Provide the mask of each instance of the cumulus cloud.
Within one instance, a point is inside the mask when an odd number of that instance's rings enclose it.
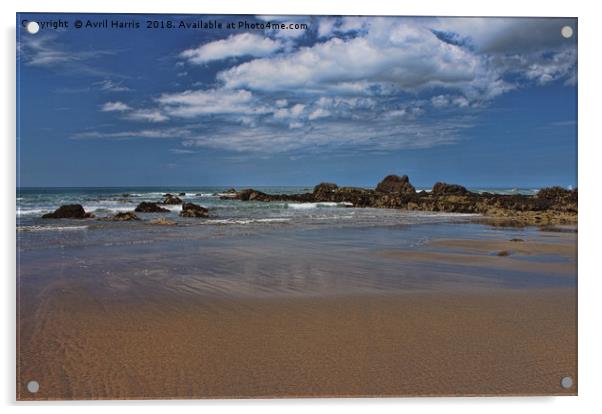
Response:
[[[302,46],[291,36],[284,40],[271,31],[237,34],[184,51],[181,56],[194,65],[241,56],[254,58],[245,62],[223,62],[224,67],[212,82],[190,83],[199,89],[166,92],[150,98],[151,105],[139,110],[118,102],[107,102],[116,106],[106,111],[123,112],[121,118],[155,123],[164,121],[187,126],[177,130],[170,128],[150,130],[88,134],[85,138],[116,139],[167,137],[179,139],[187,148],[202,147],[241,152],[278,153],[292,151],[319,151],[325,149],[369,151],[425,148],[457,142],[465,129],[475,124],[473,116],[499,96],[516,88],[545,85],[558,81],[573,85],[576,81],[576,49],[574,40],[564,41],[559,34],[551,40],[546,38],[573,20],[545,19],[472,19],[328,17],[314,19],[314,41],[305,38]]]
[[[115,102],[107,102],[101,106],[101,111],[104,112],[122,112],[131,110],[132,108],[128,105],[122,102],[117,101]]]
[[[222,60],[227,58],[243,56],[262,57],[267,56],[285,47],[282,42],[258,34],[250,33],[243,33],[236,35],[232,35],[227,38],[207,43],[196,48],[183,51],[180,56],[186,59],[191,63],[196,64],[202,64],[214,61]]]
[[[227,88],[245,88],[264,91],[276,91],[301,89],[318,91],[328,88],[339,91],[373,93],[391,93],[406,90],[414,91],[430,87],[452,87],[469,90],[475,81],[487,85],[496,80],[496,75],[482,66],[486,64],[481,58],[458,46],[442,42],[429,29],[415,25],[397,24],[392,20],[375,18],[367,35],[344,39],[336,37],[309,47],[303,47],[292,53],[253,60],[223,71],[217,76]],[[364,20],[358,20],[352,27],[363,27]]]

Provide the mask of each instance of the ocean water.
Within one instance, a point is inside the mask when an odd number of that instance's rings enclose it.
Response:
[[[396,210],[350,208],[349,203],[243,202],[236,200],[223,200],[219,198],[227,188],[221,187],[191,187],[133,188],[121,187],[119,188],[22,188],[17,191],[17,229],[22,232],[77,231],[115,227],[116,224],[122,227],[136,225],[145,226],[153,218],[164,217],[174,221],[183,226],[250,226],[255,227],[284,226],[318,226],[322,225],[355,226],[388,225],[435,222],[465,219],[468,215],[443,213],[413,212],[404,212]],[[171,211],[167,213],[151,214],[140,213],[141,222],[119,223],[104,222],[97,220],[50,220],[40,218],[44,214],[53,211],[60,206],[66,204],[81,204],[87,212],[94,213],[97,218],[107,217],[119,212],[132,211],[142,201],[157,202],[168,192],[173,194],[186,193],[180,197],[186,201],[201,205],[209,209],[210,217],[206,219],[180,218],[181,205],[164,205]],[[260,191],[276,194],[294,194],[312,191],[310,187],[256,187]]]
[[[181,205],[165,205],[172,212],[165,214],[138,214],[142,219],[151,219],[157,217],[165,217],[184,225],[200,224],[205,225],[276,225],[284,223],[302,225],[317,225],[321,222],[343,225],[347,222],[352,225],[380,225],[418,223],[457,219],[463,215],[416,212],[406,212],[370,209],[354,209],[343,203],[245,202],[219,199],[227,187],[96,187],[92,188],[17,188],[17,226],[20,231],[72,231],[111,226],[111,223],[87,220],[83,221],[63,220],[42,220],[41,216],[65,204],[81,204],[87,212],[93,212],[98,218],[109,216],[119,212],[132,211],[141,201],[158,202],[165,193],[179,194],[184,192],[183,200],[204,206],[210,210],[210,217],[200,223],[198,219],[185,219],[178,217]],[[274,194],[292,194],[310,192],[312,187],[255,187],[261,191]],[[534,194],[537,189],[472,189],[476,191],[486,191],[507,194]]]

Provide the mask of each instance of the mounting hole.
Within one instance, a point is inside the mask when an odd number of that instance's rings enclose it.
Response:
[[[36,393],[39,391],[39,387],[40,387],[38,382],[32,380],[27,383],[27,390],[31,393]]]
[[[34,21],[29,21],[26,26],[26,30],[31,34],[35,34],[39,31],[40,27],[38,23]]]
[[[563,388],[568,389],[572,388],[573,384],[573,380],[571,377],[567,376],[568,377],[563,377],[561,380],[561,385]]]
[[[565,38],[571,38],[573,35],[573,31],[572,27],[568,26],[563,26],[561,29],[561,35]]]

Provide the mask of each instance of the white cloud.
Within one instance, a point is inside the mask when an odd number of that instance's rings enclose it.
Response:
[[[313,120],[330,116],[331,112],[325,109],[321,108],[317,108],[308,115],[308,120]]]
[[[394,20],[374,18],[370,29],[366,35],[345,40],[334,38],[310,47],[304,47],[293,53],[250,61],[221,72],[217,77],[229,88],[246,88],[267,91],[290,90],[318,90],[343,88],[350,92],[369,92],[372,87],[388,92],[438,86],[466,88],[480,76],[489,73],[482,68],[484,61],[460,47],[440,41],[430,30],[416,25],[398,23]],[[352,20],[356,27],[361,27],[357,20]]]
[[[269,109],[258,102],[251,92],[243,90],[206,89],[208,90],[189,90],[179,93],[163,94],[157,100],[164,112],[171,116],[186,118],[190,118],[203,115],[220,114],[243,114],[247,115],[267,113]]]
[[[78,133],[72,136],[72,139],[80,140],[91,139],[113,139],[117,140],[124,139],[148,138],[153,139],[184,139],[190,137],[190,131],[186,128],[166,128],[162,129],[148,129],[125,131],[110,132],[92,131],[87,131]]]
[[[191,63],[196,64],[201,64],[233,57],[243,56],[262,57],[267,56],[283,48],[283,43],[278,40],[273,40],[267,37],[261,35],[250,33],[243,33],[236,35],[232,35],[227,38],[204,44],[194,49],[189,49],[182,52],[180,56],[186,59]]]
[[[155,109],[139,109],[129,112],[126,117],[126,118],[130,120],[141,121],[156,122],[160,122],[167,121],[168,117],[160,111]]]
[[[94,82],[93,85],[97,86],[101,91],[118,92],[131,91],[131,89],[126,86],[125,86],[120,82],[115,82],[111,80],[107,79],[107,80],[100,81],[98,82]]]
[[[104,112],[122,112],[131,110],[132,108],[126,104],[122,102],[117,101],[115,102],[107,102],[101,106],[101,111]]]

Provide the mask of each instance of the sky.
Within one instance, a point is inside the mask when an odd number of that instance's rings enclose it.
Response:
[[[324,181],[371,188],[387,174],[407,174],[414,186],[429,187],[439,180],[474,187],[537,188],[550,185],[577,186],[577,19],[539,18],[461,18],[401,17],[36,14],[17,14],[17,173],[19,186],[210,186],[313,185]],[[31,35],[25,28],[25,21],[39,21],[40,31]],[[121,28],[99,27],[104,22],[121,22]],[[565,25],[573,29],[570,39],[560,34]],[[193,27],[211,22],[214,27]],[[78,19],[84,27],[74,27]]]

